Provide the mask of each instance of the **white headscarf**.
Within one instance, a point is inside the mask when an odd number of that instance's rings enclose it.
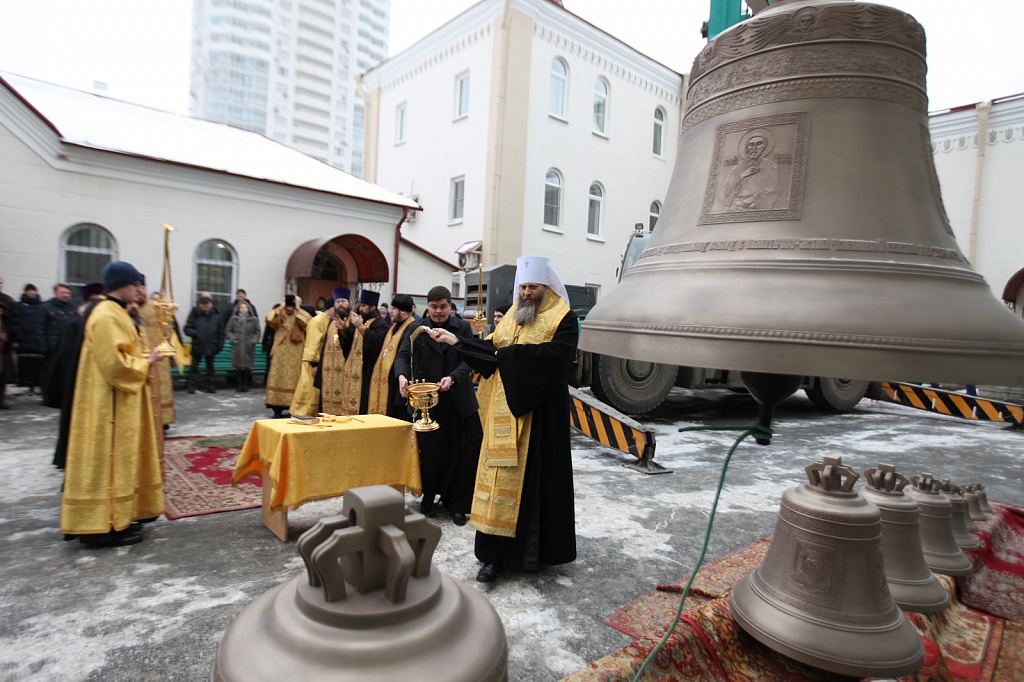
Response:
[[[565,287],[555,269],[552,261],[546,257],[534,256],[522,256],[517,259],[517,266],[514,290],[514,300],[518,300],[520,284],[525,283],[543,284],[547,286],[564,300],[568,306],[569,298]]]

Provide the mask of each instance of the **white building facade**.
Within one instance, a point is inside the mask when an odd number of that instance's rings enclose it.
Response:
[[[929,124],[935,161],[945,207],[959,246],[977,272],[984,276],[994,294],[1013,306],[1019,314],[1024,312],[1024,230],[1021,225],[1022,213],[1017,201],[1024,183],[1024,95],[1015,95],[976,105],[966,106],[931,114]]]
[[[366,111],[354,78],[385,58],[387,52],[391,0],[194,0],[191,93],[191,112],[197,117],[260,133],[359,177],[363,174],[363,123]]]
[[[513,263],[523,253],[552,257],[565,283],[601,289],[612,286],[625,241],[638,222],[650,229],[657,220],[676,159],[684,77],[641,54],[549,0],[484,0],[402,53],[371,70],[361,78],[367,102],[367,178],[416,199],[425,209],[402,229],[403,237],[443,257],[460,252],[467,267],[481,260],[485,266]]]
[[[409,212],[418,208],[411,200],[321,163],[256,134],[0,72],[0,269],[7,293],[18,294],[27,282],[36,285],[45,299],[58,281],[74,286],[99,281],[103,265],[112,260],[128,260],[147,275],[147,288],[160,290],[164,263],[164,224],[171,224],[169,273],[174,295],[186,315],[200,291],[209,290],[222,308],[241,287],[263,316],[287,293],[297,293],[310,304],[339,285],[378,291],[386,303],[395,292],[423,295],[436,280],[449,277],[456,265],[402,240],[399,229]]]

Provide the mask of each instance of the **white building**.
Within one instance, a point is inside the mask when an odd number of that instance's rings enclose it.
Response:
[[[513,263],[523,253],[552,257],[565,283],[608,288],[615,283],[617,266],[626,238],[637,222],[652,227],[661,208],[675,161],[684,78],[564,9],[557,0],[484,0],[417,43],[362,76],[367,105],[367,160],[365,177],[416,199],[425,210],[403,229],[404,237],[445,257],[459,251],[468,266],[480,258],[485,266]]]
[[[456,265],[401,240],[399,228],[416,203],[254,133],[0,72],[0,270],[8,293],[18,294],[26,282],[35,284],[45,298],[56,282],[78,285],[99,280],[102,266],[110,260],[128,260],[147,275],[149,290],[160,289],[164,257],[164,223],[175,227],[170,239],[171,282],[176,299],[186,311],[199,291],[210,290],[221,304],[234,296],[235,288],[242,287],[263,315],[288,292],[298,293],[310,304],[340,284],[380,291],[384,302],[395,292],[422,294],[438,281],[445,281]]]
[[[1017,202],[1024,184],[1024,95],[1015,95],[976,105],[969,105],[931,114],[929,124],[935,161],[945,207],[959,245],[975,270],[984,276],[994,294],[1014,306],[1018,313],[1024,312],[1024,233],[1021,207]]]
[[[194,0],[191,98],[192,115],[260,133],[359,177],[363,174],[363,120],[366,112],[354,78],[385,58],[388,51],[390,0]]]

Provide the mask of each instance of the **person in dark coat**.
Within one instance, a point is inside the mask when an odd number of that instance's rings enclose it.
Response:
[[[61,413],[53,463],[59,470],[65,468],[73,400],[81,349],[84,341],[85,324],[95,305],[104,298],[102,283],[93,283],[81,287],[81,297],[84,302],[75,318],[65,326],[61,334],[53,361],[54,367],[47,393],[47,405],[61,408]]]
[[[247,392],[249,388],[249,380],[255,357],[255,344],[260,341],[260,324],[258,318],[251,314],[247,303],[243,302],[236,306],[235,312],[228,321],[225,332],[226,338],[231,344],[231,362],[236,371],[236,391]]]
[[[24,291],[18,305],[20,323],[17,349],[19,386],[28,387],[31,394],[41,392],[41,384],[44,361],[46,354],[46,340],[44,334],[45,306],[34,284],[26,284]]]
[[[205,390],[210,393],[216,393],[214,359],[223,347],[225,339],[225,321],[219,310],[214,306],[212,298],[208,296],[201,296],[197,307],[190,312],[184,331],[192,340],[191,363],[189,371],[189,393],[193,394],[199,382],[199,365],[204,359],[206,363],[206,373]]]
[[[439,388],[438,405],[430,409],[430,415],[440,426],[434,431],[418,433],[423,493],[420,511],[427,515],[432,511],[437,495],[456,525],[464,525],[471,508],[476,465],[483,434],[478,413],[478,405],[469,366],[452,346],[438,343],[427,334],[414,330],[399,346],[394,369],[401,395],[407,398],[409,382],[422,380],[437,383]],[[429,291],[427,297],[427,315],[418,325],[423,328],[445,330],[456,339],[472,338],[473,332],[470,323],[454,316],[451,305],[451,293],[446,287],[436,286]]]
[[[493,582],[503,570],[536,572],[542,564],[555,565],[576,560],[576,546],[570,438],[568,380],[578,341],[578,319],[568,305],[568,295],[549,258],[526,256],[518,258],[516,280],[517,301],[487,339],[462,338],[444,329],[431,330],[431,337],[456,349],[464,360],[484,377],[478,389],[485,440],[481,448],[470,524],[477,529],[474,552],[483,565],[475,578],[480,582]]]
[[[54,297],[45,303],[43,330],[46,348],[46,358],[41,384],[43,391],[44,404],[56,407],[60,403],[54,404],[48,393],[55,364],[54,362],[61,334],[64,328],[78,316],[78,306],[72,299],[71,289],[67,284],[59,283],[53,287]]]
[[[9,409],[5,399],[6,385],[14,377],[14,347],[17,341],[17,307],[16,302],[13,298],[2,291],[4,280],[0,276],[0,409]]]

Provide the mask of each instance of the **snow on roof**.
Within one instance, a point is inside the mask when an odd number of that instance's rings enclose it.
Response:
[[[167,112],[0,71],[0,80],[32,107],[56,130],[64,142],[95,149],[127,154],[180,164],[392,205],[419,209],[415,201],[363,180],[259,134],[221,124]]]

